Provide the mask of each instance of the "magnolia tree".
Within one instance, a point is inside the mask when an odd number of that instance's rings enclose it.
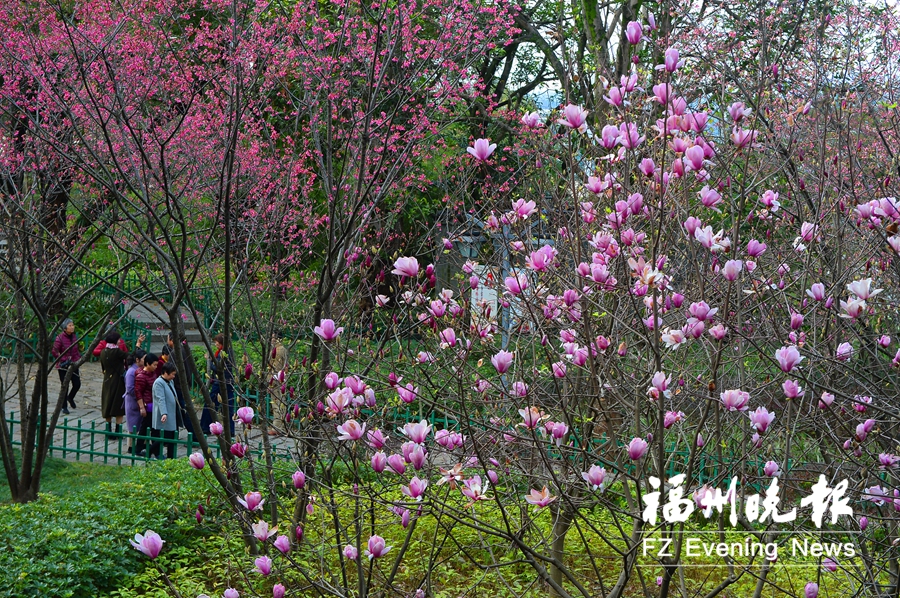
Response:
[[[600,122],[574,102],[551,114],[497,115],[507,129],[517,127],[516,143],[502,149],[485,137],[458,154],[468,163],[452,194],[465,206],[472,193],[483,200],[473,214],[491,243],[467,263],[448,288],[437,288],[434,266],[408,254],[393,261],[393,292],[375,298],[389,331],[375,345],[352,338],[341,320],[324,312],[312,330],[319,353],[309,365],[314,375],[278,374],[285,385],[305,383],[310,390],[289,435],[301,450],[297,462],[261,462],[245,447],[252,427],[269,423],[249,406],[237,410],[238,438],[224,467],[254,484],[229,504],[235,535],[250,538],[250,555],[231,562],[240,573],[223,595],[437,595],[449,569],[474,571],[470,590],[485,582],[512,595],[546,593],[563,596],[787,594],[816,597],[820,589],[857,595],[896,594],[900,578],[895,550],[900,493],[895,476],[896,375],[900,359],[896,336],[900,207],[884,165],[863,155],[862,136],[886,140],[877,152],[892,152],[896,138],[893,71],[885,67],[863,82],[852,72],[835,73],[824,50],[809,59],[820,80],[779,90],[785,69],[758,69],[754,90],[702,91],[708,66],[728,65],[724,57],[687,58],[648,21],[623,24],[636,66],[606,89],[607,118]],[[822,47],[844,46],[869,59],[874,48],[851,10],[846,20],[817,22]],[[433,252],[435,262],[452,256],[461,238],[452,233]],[[153,559],[160,553],[159,538],[147,533],[135,545]],[[203,475],[214,460],[198,452],[190,461]],[[897,47],[888,26],[876,43]],[[890,25],[895,16],[877,11],[868,15]]]

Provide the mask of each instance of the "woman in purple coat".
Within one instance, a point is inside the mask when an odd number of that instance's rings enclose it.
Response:
[[[143,417],[135,395],[135,375],[144,365],[144,357],[147,353],[140,349],[136,349],[133,354],[127,358],[127,369],[125,375],[125,392],[124,397],[126,424],[126,432],[129,434],[135,434],[141,429],[141,425],[143,421]],[[129,451],[131,447],[131,440],[129,437]]]
[[[62,384],[69,369],[72,369],[69,391],[62,408],[62,414],[69,414],[67,403],[73,410],[76,406],[74,399],[81,385],[80,377],[75,364],[82,359],[78,344],[79,340],[75,332],[75,326],[72,320],[67,318],[62,324],[62,331],[55,339],[51,352],[53,357],[57,360],[56,367]]]

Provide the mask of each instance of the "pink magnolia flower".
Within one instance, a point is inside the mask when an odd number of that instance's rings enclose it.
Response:
[[[244,444],[238,442],[231,445],[230,450],[231,454],[237,458],[242,458],[245,456],[247,448]]]
[[[354,546],[348,543],[343,549],[343,554],[346,559],[353,561],[357,560],[358,556],[358,549]]]
[[[588,471],[581,474],[583,478],[593,490],[603,489],[603,487],[607,471],[603,467],[596,465],[592,465]]]
[[[293,484],[296,489],[301,489],[305,486],[306,478],[305,473],[301,470],[296,470],[292,475],[292,480]]]
[[[840,300],[840,307],[843,312],[839,317],[855,320],[862,316],[867,311],[868,307],[865,300],[854,298],[847,301]]]
[[[237,502],[250,511],[256,511],[262,508],[262,506],[265,502],[260,492],[252,491],[245,495],[244,499],[237,498]]]
[[[191,466],[198,470],[204,469],[205,464],[205,460],[203,456],[200,452],[195,452],[190,455],[189,460]]]
[[[337,439],[342,441],[346,440],[355,441],[360,439],[365,434],[366,424],[360,425],[356,420],[350,419],[343,424],[337,426],[337,430],[340,435]]]
[[[377,306],[383,308],[387,306],[390,300],[390,297],[381,294],[377,294],[375,298]]]
[[[521,198],[512,202],[512,209],[518,218],[522,219],[526,219],[531,215],[537,213],[536,203],[533,201]]]
[[[627,149],[635,149],[645,140],[645,136],[641,136],[638,131],[636,124],[632,122],[620,124],[619,131],[618,143],[623,147]]]
[[[832,572],[837,571],[838,565],[836,561],[830,557],[826,557],[823,561],[822,567],[829,571]]]
[[[749,393],[738,389],[734,389],[732,390],[726,390],[719,395],[723,404],[728,411],[747,411],[750,398]]]
[[[891,337],[887,335],[882,335],[878,340],[878,345],[882,347],[882,348],[886,348],[890,346],[891,342]]]
[[[284,535],[279,535],[273,543],[273,545],[283,554],[287,554],[290,550],[291,547],[289,538]]]
[[[639,43],[641,39],[642,35],[642,27],[640,23],[635,21],[630,21],[626,27],[626,31],[625,35],[627,40],[630,44],[635,45]]]
[[[414,278],[418,275],[419,267],[418,260],[414,257],[399,257],[394,263],[394,268],[392,271],[393,274],[410,278]]]
[[[548,417],[540,411],[537,407],[533,406],[525,409],[519,409],[518,411],[524,422],[519,425],[527,429],[532,430],[536,429],[542,420]]]
[[[530,112],[532,113],[527,113],[522,117],[521,121],[527,128],[532,129],[536,129],[542,127],[542,122],[540,116],[537,112]]]
[[[802,315],[796,312],[792,312],[790,319],[790,328],[793,330],[797,330],[801,328],[804,319]]]
[[[667,348],[676,349],[686,342],[687,338],[683,330],[677,329],[667,329],[662,332],[661,339]]]
[[[854,351],[852,346],[849,342],[845,342],[840,344],[837,348],[836,353],[836,358],[840,361],[846,361],[850,359]]]
[[[635,436],[626,447],[627,453],[630,459],[635,461],[641,459],[647,452],[649,445],[644,439]]]
[[[552,370],[554,377],[559,378],[565,378],[567,370],[565,362],[559,361],[552,364]]]
[[[380,451],[374,453],[371,459],[371,465],[373,470],[377,473],[381,473],[385,470],[388,461],[387,457],[384,452]]]
[[[663,69],[670,73],[675,71],[684,64],[684,60],[680,60],[680,58],[678,50],[674,48],[669,48],[665,51],[664,58],[664,63],[656,66],[657,71]]]
[[[825,299],[825,287],[823,283],[815,283],[805,292],[808,296],[816,301],[821,301]]]
[[[735,281],[742,270],[743,264],[741,260],[728,260],[722,269],[722,273],[725,279],[729,281]]]
[[[370,560],[383,556],[391,550],[391,547],[386,546],[385,541],[381,536],[373,535],[368,539],[368,546],[364,553]]]
[[[480,476],[476,474],[469,479],[464,481],[463,485],[460,488],[461,493],[472,501],[473,503],[481,500],[485,500],[488,498],[486,494],[488,487],[486,482],[483,486]]]
[[[330,319],[323,319],[318,326],[314,327],[314,333],[327,342],[336,340],[343,331],[343,327],[336,327],[334,321]]]
[[[483,162],[493,153],[497,146],[496,144],[491,144],[489,139],[480,138],[475,140],[473,146],[467,148],[467,152],[476,159]]]
[[[681,411],[667,411],[664,416],[664,428],[667,429],[671,428],[674,424],[678,423],[685,419],[685,414]]]
[[[713,208],[723,202],[722,196],[713,188],[710,188],[708,185],[703,187],[699,193],[698,191],[698,196],[701,202],[705,207]],[[702,152],[703,149],[695,147],[688,150],[698,149]],[[699,168],[694,169],[699,171]]]
[[[224,591],[223,596],[223,598],[239,598],[239,594],[238,591],[233,588],[228,588]]]
[[[868,526],[868,519],[866,516],[862,516],[859,521],[859,526],[861,531],[865,531],[865,530]]]
[[[765,475],[769,477],[775,477],[780,475],[781,471],[777,462],[773,461],[766,462],[763,470]]]
[[[155,532],[151,530],[147,530],[144,535],[136,534],[131,542],[132,546],[150,558],[155,559],[159,554],[165,541]]]
[[[823,391],[820,399],[818,405],[820,409],[827,409],[833,402],[835,398],[833,394],[826,391]]]
[[[331,372],[324,377],[324,383],[327,389],[333,390],[339,386],[341,379],[336,372]]]
[[[273,561],[267,556],[262,556],[257,558],[254,562],[256,566],[256,570],[264,576],[270,575],[272,571]]]
[[[726,335],[729,329],[721,323],[717,323],[717,324],[710,328],[709,332],[712,337],[717,340],[722,340]]]
[[[503,350],[501,350],[495,355],[491,357],[491,362],[499,374],[505,374],[509,369],[514,357],[513,353]]]
[[[563,118],[556,121],[563,126],[577,130],[583,133],[587,128],[586,120],[588,113],[588,111],[579,106],[568,104],[563,111]]]
[[[400,430],[409,440],[417,444],[424,444],[425,441],[432,428],[428,421],[424,419],[417,423],[407,422]]]
[[[818,598],[819,592],[819,587],[817,583],[813,582],[808,582],[804,588],[804,592],[805,598]]]
[[[872,278],[854,281],[848,284],[847,285],[847,289],[861,300],[867,300],[882,292],[883,289],[872,289]]]
[[[514,277],[510,276],[505,278],[504,282],[507,289],[512,295],[518,295],[528,288],[528,279],[523,273],[519,273]]]
[[[879,456],[879,467],[883,469],[896,467],[898,462],[900,462],[900,457],[887,453],[881,453]]]
[[[739,127],[734,127],[731,136],[731,141],[739,148],[743,148],[754,143],[758,135],[758,132],[754,130],[746,130]]]
[[[277,534],[277,527],[270,529],[267,522],[260,520],[255,524],[252,524],[253,535],[261,542],[265,542],[273,535]]]
[[[420,479],[417,477],[413,477],[409,484],[401,487],[401,491],[403,494],[416,501],[421,501],[428,485],[428,481]]]
[[[749,416],[752,428],[761,435],[764,434],[775,419],[775,414],[770,412],[764,407],[760,407],[755,410],[750,412]]]
[[[776,350],[775,358],[778,363],[781,370],[786,373],[790,372],[805,358],[801,356],[796,346],[790,345],[792,346],[786,346]]]
[[[735,123],[740,122],[744,117],[748,117],[751,113],[751,109],[746,109],[743,102],[736,102],[730,105],[728,109],[729,114],[732,118]]]
[[[652,177],[656,170],[655,164],[653,160],[649,158],[643,158],[639,166],[639,170],[647,177]]]
[[[529,494],[524,497],[526,502],[536,506],[540,509],[547,506],[557,498],[551,495],[546,485],[542,490],[531,489]]]
[[[803,389],[795,381],[791,380],[786,380],[782,383],[782,387],[785,394],[786,398],[791,399],[803,396]]]
[[[251,407],[245,406],[237,409],[236,415],[239,420],[245,425],[250,425],[254,417],[254,411]]]
[[[717,314],[719,308],[711,308],[704,300],[699,302],[695,302],[690,305],[687,312],[693,317],[700,321],[705,321],[711,318]]]
[[[285,585],[280,584],[275,584],[273,587],[273,598],[284,598],[286,591]]]
[[[396,389],[401,400],[405,403],[410,403],[414,402],[418,395],[419,391],[419,387],[414,387],[412,383],[408,383],[404,386],[397,386]]]
[[[210,433],[216,436],[221,436],[224,432],[224,428],[222,423],[218,422],[212,422],[209,427]]]
[[[747,252],[749,256],[754,258],[759,256],[766,251],[767,245],[758,241],[754,239],[749,241],[747,247]]]
[[[379,429],[368,430],[366,435],[367,439],[367,444],[375,450],[380,450],[386,444],[387,436]]]

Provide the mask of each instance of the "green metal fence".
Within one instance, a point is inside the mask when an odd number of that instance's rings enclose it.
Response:
[[[77,461],[121,465],[152,460],[150,448],[154,443],[159,443],[159,458],[164,458],[168,452],[168,447],[174,445],[174,458],[185,457],[200,449],[200,445],[189,432],[186,438],[167,439],[133,433],[111,433],[104,428],[97,428],[97,420],[91,421],[89,426],[79,418],[73,425],[67,417],[55,427],[56,432],[62,432],[61,439],[55,433],[48,451],[50,456],[63,458],[72,457]],[[14,411],[7,420],[14,447],[22,445],[21,439],[17,438],[16,426],[21,426],[21,420],[17,419]],[[288,458],[289,450],[270,445],[274,458]],[[221,446],[215,441],[209,443],[209,448],[217,458],[221,458]],[[249,447],[249,452],[258,455],[263,453],[263,444],[261,440],[256,445]],[[136,454],[128,449],[130,439],[132,447],[143,443],[143,454]]]

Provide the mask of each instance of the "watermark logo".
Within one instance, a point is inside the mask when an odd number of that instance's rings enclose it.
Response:
[[[646,506],[641,514],[644,522],[655,526],[661,509],[663,521],[667,523],[685,522],[696,509],[695,501],[684,496],[685,473],[668,478],[667,500],[660,510],[661,489],[662,481],[656,477],[649,477],[650,486],[656,491],[645,494],[642,499]],[[832,488],[821,474],[818,481],[812,486],[809,495],[801,499],[800,507],[811,506],[811,520],[817,529],[821,528],[824,515],[829,513],[831,523],[835,524],[841,515],[853,517],[853,511],[849,504],[849,498],[845,496],[849,484],[846,478]],[[744,514],[748,522],[766,523],[770,520],[775,523],[786,523],[794,521],[797,516],[797,507],[783,513],[779,508],[780,500],[778,478],[774,477],[763,495],[755,494],[746,497],[744,501]],[[737,477],[733,477],[726,493],[718,488],[706,488],[697,501],[705,517],[709,518],[715,510],[722,515],[728,506],[730,524],[737,527],[739,511],[737,504]]]

